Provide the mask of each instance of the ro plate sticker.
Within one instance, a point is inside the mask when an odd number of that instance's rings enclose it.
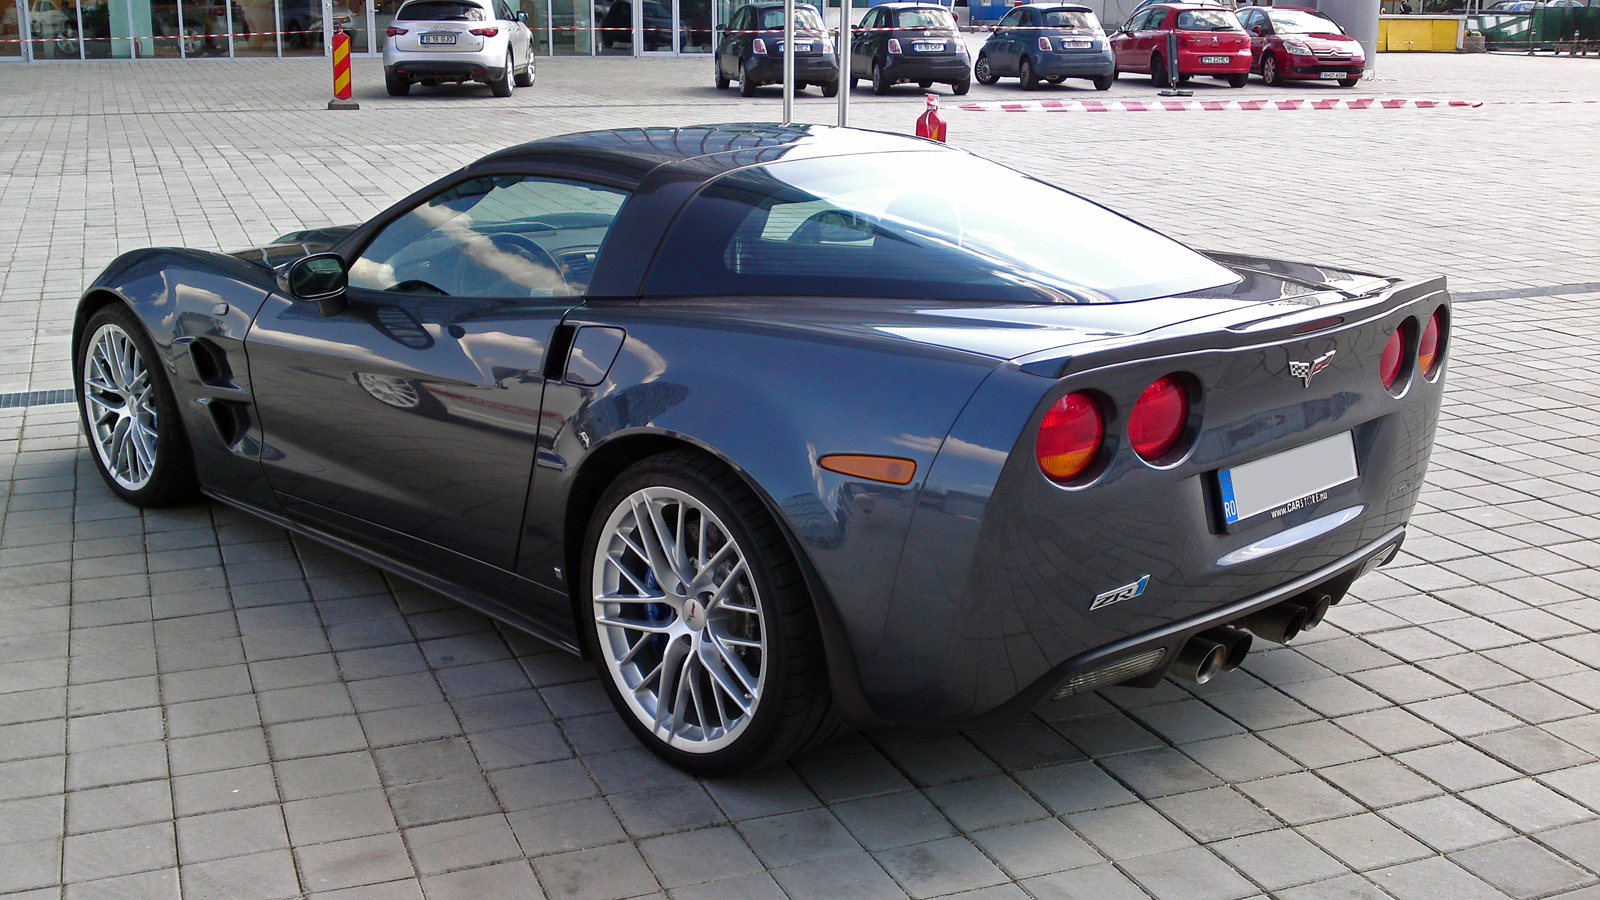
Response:
[[[1145,590],[1151,576],[1147,574],[1137,581],[1100,594],[1095,597],[1090,608],[1091,612],[1114,603],[1140,596]]]

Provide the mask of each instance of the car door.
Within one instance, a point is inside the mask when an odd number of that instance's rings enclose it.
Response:
[[[738,77],[743,56],[743,46],[750,36],[746,33],[751,29],[753,9],[749,6],[739,8],[725,30],[721,48],[718,55],[719,63],[725,76],[732,78]]]
[[[1111,40],[1115,59],[1118,69],[1126,71],[1142,71],[1147,60],[1138,60],[1135,53],[1138,30],[1149,15],[1149,9],[1135,13],[1125,24],[1123,28],[1113,35]]]
[[[350,251],[347,307],[329,311],[275,294],[268,298],[246,341],[264,438],[263,467],[276,497],[292,515],[440,564],[450,552],[509,571],[514,562],[536,449],[547,349],[563,316],[581,300],[602,239],[628,193],[622,186],[529,173],[459,177],[381,226],[363,249]]]
[[[990,55],[991,70],[998,74],[1013,75],[1017,74],[1018,52],[1018,33],[1016,29],[1020,25],[1023,9],[1010,10],[1002,19],[997,27],[996,35],[998,39]]]
[[[1143,71],[1149,71],[1150,63],[1153,55],[1158,52],[1166,54],[1166,40],[1167,24],[1171,11],[1165,7],[1152,7],[1135,38],[1135,62],[1142,60]]]
[[[494,0],[493,7],[498,27],[506,31],[508,39],[508,46],[511,50],[514,66],[519,68],[525,63],[528,56],[526,38],[505,0]]]
[[[873,29],[883,28],[885,9],[875,8],[868,11],[861,24],[861,29],[852,43],[852,52],[851,69],[859,78],[870,73],[873,60],[877,56],[879,48],[885,41],[884,33]]]

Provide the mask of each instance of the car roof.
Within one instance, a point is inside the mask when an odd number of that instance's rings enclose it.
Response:
[[[893,2],[876,4],[878,8],[886,7],[895,9],[918,8],[936,8],[950,10],[949,6],[935,0],[901,0],[901,2]]]
[[[739,7],[750,6],[763,9],[768,8],[782,8],[785,4],[782,2],[772,2],[772,0],[762,0],[762,2],[749,3]],[[794,7],[798,8],[802,7],[816,9],[815,4],[807,2],[796,2]]]
[[[557,164],[611,172],[622,177],[637,179],[661,165],[692,160],[707,160],[707,173],[790,158],[799,158],[888,151],[941,150],[942,146],[902,135],[858,129],[815,125],[783,125],[772,123],[731,123],[682,127],[628,128],[575,133],[533,141],[491,153],[468,165],[469,169],[502,164]]]
[[[1328,18],[1327,14],[1317,9],[1309,7],[1291,6],[1273,6],[1269,7],[1260,7],[1264,12],[1283,11],[1312,12]]]
[[[1066,3],[1033,2],[1024,5],[1029,7],[1044,10],[1061,10],[1077,12],[1095,12],[1092,8],[1080,4]]]

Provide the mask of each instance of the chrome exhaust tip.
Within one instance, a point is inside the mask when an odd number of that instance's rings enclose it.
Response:
[[[1321,624],[1333,601],[1331,595],[1321,592],[1305,594],[1290,601],[1303,606],[1307,611],[1307,619],[1301,630],[1309,630]]]
[[[1229,657],[1229,648],[1219,643],[1197,636],[1185,643],[1169,670],[1170,675],[1198,684],[1205,684],[1224,669]]]
[[[1227,626],[1218,626],[1200,633],[1196,637],[1222,645],[1226,650],[1226,658],[1221,668],[1221,672],[1231,672],[1239,668],[1250,650],[1253,640],[1250,632]]]
[[[1273,643],[1287,644],[1303,631],[1310,616],[1310,609],[1293,601],[1285,601],[1243,617],[1232,624],[1248,630],[1256,636]]]

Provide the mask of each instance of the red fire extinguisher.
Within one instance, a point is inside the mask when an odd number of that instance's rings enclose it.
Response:
[[[940,142],[945,142],[947,135],[947,126],[939,111],[937,95],[926,95],[927,110],[916,120],[916,136],[926,138]]]

